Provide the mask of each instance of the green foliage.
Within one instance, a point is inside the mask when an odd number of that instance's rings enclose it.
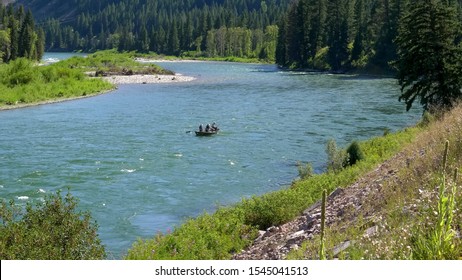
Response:
[[[33,67],[32,62],[24,58],[20,58],[10,63],[5,72],[3,83],[10,87],[14,87],[20,85],[25,85],[31,82],[35,79],[37,72]]]
[[[99,79],[92,79],[87,77],[83,72],[84,69],[79,69],[63,65],[56,64],[47,66],[36,66],[30,61],[24,58],[19,58],[7,64],[0,65],[0,106],[23,104],[28,104],[53,100],[91,95],[114,87],[112,85]]]
[[[333,172],[338,172],[342,170],[347,162],[348,162],[348,155],[346,151],[338,148],[334,139],[330,139],[327,143],[326,145],[327,163],[327,170]]]
[[[22,57],[33,60],[40,60],[43,54],[45,39],[43,35],[43,31],[35,26],[33,15],[29,9],[26,13],[23,6],[19,6],[15,11],[11,4],[7,9],[1,1],[0,6],[0,59],[4,62],[8,62],[17,58]]]
[[[319,258],[320,260],[324,260],[326,259],[325,246],[325,236],[326,216],[326,200],[327,194],[326,190],[323,190],[322,194],[321,213],[321,220],[320,239]]]
[[[64,198],[59,191],[56,195],[47,196],[44,202],[33,205],[29,202],[26,207],[25,212],[16,206],[12,200],[9,204],[2,200],[0,211],[0,259],[23,259],[70,260],[101,259],[105,258],[105,251],[97,233],[97,224],[91,221],[90,213],[77,211],[77,200],[68,193]]]
[[[353,141],[348,147],[346,151],[348,160],[348,165],[353,165],[357,163],[359,161],[364,159],[364,154],[358,142],[357,141]]]
[[[292,2],[284,18],[279,21],[279,31],[276,59],[276,63],[282,66],[292,68],[307,68],[340,72],[357,69],[371,69],[380,73],[388,73],[395,70],[389,65],[398,59],[398,49],[401,57],[403,53],[401,44],[408,44],[405,48],[413,52],[423,50],[421,59],[410,59],[402,63],[402,67],[414,68],[434,66],[439,56],[449,58],[439,68],[435,67],[434,70],[448,69],[457,64],[456,60],[460,60],[460,55],[448,56],[444,46],[450,41],[442,42],[449,33],[456,34],[460,31],[462,5],[462,1],[450,1],[432,0],[428,1],[390,0],[385,1],[353,0],[344,1],[334,0],[300,0]],[[434,14],[444,20],[439,25],[439,19],[433,18],[434,26],[422,25],[423,22],[414,17],[409,19],[408,26],[401,27],[400,36],[405,32],[414,37],[413,41],[408,38],[395,41],[398,34],[398,27],[402,17],[410,10],[416,11],[415,15],[424,16],[433,10],[428,5],[432,6],[445,7]],[[415,41],[422,39],[422,44],[429,43],[423,48],[411,48],[417,45]],[[317,53],[323,48],[327,49],[326,55],[316,57]],[[425,51],[432,45],[437,48],[440,43],[444,48]],[[452,44],[460,42],[460,36],[451,40]],[[454,17],[455,9],[459,9],[459,18]],[[446,81],[455,80],[456,76],[451,75]],[[422,76],[416,75],[414,81],[418,80]],[[428,6],[417,12],[418,7]],[[448,89],[455,90],[448,85]],[[460,66],[458,71],[461,77]],[[426,60],[429,56],[433,59]]]
[[[431,112],[425,111],[424,112],[422,118],[418,125],[422,127],[426,127],[428,126],[435,121],[435,116],[430,113]]]
[[[446,180],[446,168],[448,157],[448,149],[449,143],[447,140],[445,144],[445,149],[443,157],[443,162],[442,171],[439,180],[440,181],[437,207],[434,211],[437,213],[437,217],[435,225],[428,228],[424,226],[417,229],[411,239],[412,259],[430,260],[455,259],[458,257],[455,249],[455,233],[453,226],[454,215],[456,208],[455,196],[456,197],[458,171],[456,168],[452,183],[448,184]]]
[[[313,167],[311,163],[307,163],[304,165],[303,163],[299,162],[298,161],[297,166],[298,171],[300,179],[306,179],[314,175],[314,172]]]
[[[205,213],[197,218],[188,220],[180,227],[176,228],[171,232],[167,234],[157,234],[153,239],[145,240],[139,240],[133,244],[126,257],[128,259],[182,259],[193,260],[216,259],[228,259],[232,254],[240,250],[251,243],[257,234],[255,228],[248,226],[243,223],[243,214],[239,209],[225,208],[221,208],[212,215]]]
[[[458,44],[461,34],[461,24],[453,7],[445,1],[431,0],[427,1],[411,1],[410,10],[400,21],[399,34],[396,40],[398,51],[398,58],[395,64],[398,70],[398,77],[402,93],[399,99],[405,101],[407,111],[411,108],[415,100],[419,98],[424,110],[436,111],[451,108],[462,95],[462,45]]]
[[[134,52],[125,52],[121,53],[114,49],[112,50],[100,51],[92,54],[87,57],[79,57],[75,56],[69,59],[58,62],[56,66],[63,68],[80,69],[85,69],[85,71],[96,71],[99,75],[116,74],[130,75],[135,74],[174,74],[173,72],[162,68],[156,64],[141,63],[134,60],[139,55]]]
[[[32,10],[39,15],[47,37],[47,49],[72,51],[77,50],[92,51],[115,48],[121,51],[129,51],[136,50],[142,52],[154,51],[159,54],[178,55],[184,52],[194,51],[199,53],[203,56],[222,56],[214,52],[224,50],[223,56],[233,56],[252,58],[262,58],[262,60],[274,60],[274,50],[276,42],[273,32],[267,28],[275,25],[287,7],[289,0],[275,1],[247,0],[232,1],[212,0],[203,1],[197,0],[160,0],[152,1],[142,0],[138,1],[124,0],[99,0],[96,5],[93,1],[81,0],[72,1],[54,1],[50,3],[42,1],[28,1]],[[60,12],[72,10],[74,15],[71,20],[63,22]],[[228,30],[225,37],[213,36],[222,29]],[[220,46],[216,44],[225,44]]]

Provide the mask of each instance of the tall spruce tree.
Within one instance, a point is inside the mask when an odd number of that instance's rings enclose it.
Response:
[[[331,70],[335,72],[339,71],[343,71],[349,56],[348,44],[349,44],[349,21],[348,1],[336,0],[330,0],[329,7],[331,11],[330,19],[328,25],[328,42],[329,50],[327,56],[328,61],[331,67]]]
[[[399,28],[399,34],[396,41],[398,50],[398,59],[395,65],[397,66],[399,83],[401,87],[402,94],[399,99],[405,101],[407,111],[412,107],[415,99],[419,98],[424,110],[432,111],[450,108],[462,95],[462,54],[461,45],[457,42],[460,35],[461,27],[457,19],[457,13],[452,5],[448,5],[447,1],[435,0],[412,0],[410,4],[409,13],[402,18]]]

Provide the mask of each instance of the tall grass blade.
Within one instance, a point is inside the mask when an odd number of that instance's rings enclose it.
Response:
[[[319,255],[321,260],[325,260],[326,259],[325,248],[325,229],[326,209],[326,202],[327,192],[324,188],[322,195],[321,222],[321,235],[320,246]]]

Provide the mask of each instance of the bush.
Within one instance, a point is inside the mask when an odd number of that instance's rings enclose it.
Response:
[[[20,58],[10,62],[6,71],[6,76],[4,82],[7,86],[12,87],[19,85],[24,85],[29,83],[33,81],[35,76],[36,76],[36,72],[33,67],[32,62],[24,58]]]
[[[327,142],[326,149],[326,151],[328,159],[327,168],[329,172],[337,172],[341,171],[344,167],[346,162],[348,162],[348,155],[344,150],[340,149],[338,149],[335,140],[331,139]]]
[[[423,127],[427,127],[436,120],[435,116],[430,113],[431,112],[425,111],[423,114],[422,119],[418,124],[418,126]]]
[[[347,149],[346,151],[348,156],[348,165],[350,166],[355,164],[359,161],[364,159],[364,154],[358,142],[357,141],[353,141]]]
[[[105,250],[98,236],[96,222],[92,222],[89,212],[76,212],[77,201],[69,193],[63,198],[60,192],[54,195],[47,196],[42,204],[36,204],[28,203],[25,210],[19,209],[12,200],[9,204],[2,200],[0,211],[0,259],[42,259],[53,260],[64,259],[68,260],[89,259],[105,259]]]
[[[297,165],[297,167],[300,179],[306,179],[313,176],[314,174],[314,172],[313,167],[311,163],[308,163],[304,164],[300,162],[298,162]]]

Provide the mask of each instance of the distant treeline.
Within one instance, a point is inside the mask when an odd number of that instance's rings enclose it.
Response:
[[[288,4],[293,0],[159,0],[155,1],[143,0],[108,0],[92,1],[88,0],[44,1],[19,0],[18,2],[32,9],[46,34],[46,49],[70,51],[78,50],[89,51],[115,48],[122,51],[154,52],[169,55],[179,55],[184,52],[208,56],[227,56],[258,57],[264,59],[274,59],[277,36],[277,23],[287,10]]]
[[[22,57],[34,60],[40,60],[44,52],[44,45],[45,37],[44,32],[42,29],[35,26],[34,18],[30,10],[26,12],[23,6],[20,6],[15,10],[11,4],[7,7],[0,3],[0,59],[4,62],[8,62],[17,58]]]
[[[298,0],[291,4],[286,15],[280,23],[278,45],[276,60],[278,64],[292,68],[307,68],[338,71],[342,71],[354,68],[385,69],[390,68],[389,63],[397,58],[396,45],[394,41],[397,35],[400,18],[415,1],[407,0]],[[424,0],[441,2],[454,7],[459,15],[459,19],[462,23],[462,0]]]

